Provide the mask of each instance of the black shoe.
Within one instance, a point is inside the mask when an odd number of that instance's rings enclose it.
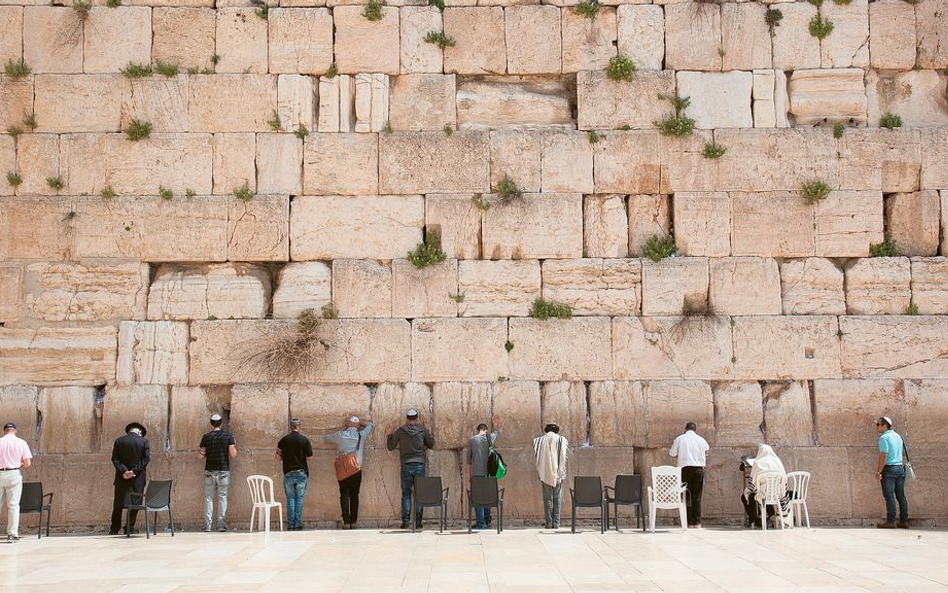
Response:
[[[112,536],[113,535],[119,535],[119,532],[115,530],[110,530],[108,533],[108,535]]]
[[[892,529],[897,527],[894,523],[884,522],[876,525],[877,528],[884,529]]]
[[[909,525],[908,521],[899,521],[896,526],[899,528],[905,529],[909,529]]]
[[[423,524],[419,523],[418,522],[415,526],[415,530],[418,531],[422,531],[423,529]]]
[[[407,522],[403,522],[400,526],[400,529],[408,529],[410,526],[411,525]]]

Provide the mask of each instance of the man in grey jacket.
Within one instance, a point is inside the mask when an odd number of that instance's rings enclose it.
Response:
[[[373,425],[370,419],[351,416],[344,423],[343,427],[335,432],[324,436],[324,441],[337,445],[337,455],[356,453],[360,470],[353,475],[338,482],[340,494],[340,502],[343,522],[342,529],[355,529],[358,517],[359,495],[362,480],[363,452],[365,444],[372,430]]]
[[[488,433],[488,426],[482,423],[477,426],[477,433],[469,439],[467,459],[470,477],[488,477],[488,460],[490,452],[498,436],[497,430]],[[476,518],[475,529],[484,529],[489,527],[492,521],[491,514],[491,506],[479,506],[475,508]]]
[[[387,450],[392,451],[398,448],[400,453],[401,471],[402,507],[401,528],[406,530],[410,525],[411,498],[414,476],[425,476],[426,449],[432,449],[435,443],[434,438],[420,421],[418,410],[411,408],[406,413],[407,419],[406,423],[387,436]],[[416,528],[422,528],[422,507],[417,507],[416,512]]]

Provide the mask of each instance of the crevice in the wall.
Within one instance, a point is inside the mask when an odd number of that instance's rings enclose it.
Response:
[[[36,407],[36,417],[33,435],[33,441],[31,445],[32,451],[37,452],[40,450],[41,435],[43,426],[43,413],[39,406]]]
[[[174,391],[171,387],[167,387],[168,393],[166,400],[166,414],[165,439],[164,448],[166,455],[170,455],[173,449],[172,444],[173,409],[173,403]]]
[[[103,431],[103,422],[105,398],[106,386],[103,384],[95,387],[94,398],[94,413],[95,421],[94,436],[95,450],[100,449],[99,445]]]
[[[812,445],[818,445],[818,418],[816,404],[815,381],[809,379],[806,383],[810,407],[812,424],[811,428],[812,434]]]
[[[582,386],[584,394],[585,406],[585,436],[583,446],[587,447],[591,446],[591,410],[590,406],[591,402],[590,391],[590,382],[583,382]]]
[[[759,429],[763,443],[768,440],[767,434],[766,415],[767,409],[769,402],[769,398],[766,390],[767,382],[759,379],[758,383],[760,387],[762,396],[762,402],[761,413],[762,411],[761,421],[759,425]],[[717,411],[715,408],[715,414]]]

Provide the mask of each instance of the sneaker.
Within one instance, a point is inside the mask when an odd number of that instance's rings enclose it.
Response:
[[[891,529],[896,528],[896,524],[888,522],[884,522],[876,525],[877,528],[884,529]]]
[[[908,521],[901,521],[896,524],[897,528],[908,529],[909,529],[909,525]]]
[[[560,527],[559,523],[553,523],[551,528],[554,529],[559,529]]]
[[[114,530],[110,530],[108,533],[108,535],[112,536],[115,535],[119,535],[119,532]]]
[[[410,526],[411,525],[407,522],[402,522],[400,526],[400,529],[408,529]]]
[[[7,541],[10,543],[15,543],[19,541],[19,537],[20,536],[11,534],[7,536]]]
[[[416,531],[422,531],[423,529],[423,524],[419,523],[418,522],[415,526]]]
[[[228,530],[229,529],[225,526],[220,526],[217,531],[220,532],[227,532]]]

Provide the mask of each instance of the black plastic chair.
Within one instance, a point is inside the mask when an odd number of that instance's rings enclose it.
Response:
[[[157,512],[168,512],[171,536],[174,537],[173,517],[171,507],[171,492],[172,480],[166,481],[152,481],[147,484],[144,494],[132,492],[128,494],[129,499],[126,508],[129,513],[133,510],[144,511],[145,529],[146,539],[150,538],[149,531],[148,512],[155,513],[155,521],[153,521],[154,534],[157,535]],[[126,536],[130,538],[129,521],[126,516]],[[139,502],[135,502],[136,498]]]
[[[615,528],[619,532],[619,518],[618,505],[629,505],[634,506],[636,521],[636,529],[641,524],[643,531],[645,530],[645,522],[642,516],[642,475],[616,475],[615,486],[605,486],[606,492],[607,528],[609,523],[608,504],[613,504],[615,515]]]
[[[43,487],[41,482],[27,482],[22,484],[22,490],[20,502],[20,514],[29,513],[39,513],[38,534],[38,539],[41,538],[43,527],[43,512],[46,511],[46,535],[49,537],[51,507],[52,503],[53,493],[43,493]]]
[[[411,511],[412,517],[412,532],[415,532],[418,520],[417,513],[418,507],[440,507],[439,532],[443,532],[447,526],[447,500],[449,488],[442,488],[441,477],[431,477],[415,476],[412,497]]]
[[[575,476],[574,481],[574,487],[570,489],[571,501],[571,530],[574,534],[576,530],[576,507],[585,507],[592,508],[597,506],[600,510],[600,523],[601,533],[605,533],[607,522],[607,507],[601,482],[601,478],[597,476]]]
[[[472,533],[472,512],[474,508],[483,506],[496,508],[498,512],[497,529],[499,535],[503,529],[503,502],[504,488],[498,489],[498,481],[496,477],[471,477],[471,487],[468,491],[468,517],[469,533]]]

